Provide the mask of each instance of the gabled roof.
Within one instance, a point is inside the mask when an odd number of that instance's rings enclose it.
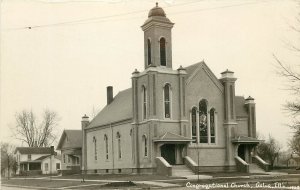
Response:
[[[195,74],[196,69],[203,64],[204,64],[204,61],[203,61],[196,63],[189,66],[185,67],[187,73],[186,77],[187,75],[187,78],[190,78],[191,77],[194,72]]]
[[[120,121],[130,119],[132,119],[133,115],[132,100],[132,89],[130,88],[125,90],[121,91],[115,96],[113,100],[110,104],[105,106],[90,123],[88,127],[89,128],[101,126]]]
[[[181,142],[189,142],[193,140],[191,139],[190,138],[175,134],[174,133],[166,132],[165,134],[159,137],[155,138],[153,138],[153,141],[156,142],[168,142],[172,141]]]
[[[57,148],[57,150],[61,150],[64,142],[67,137],[68,140],[66,146],[69,148],[81,148],[82,146],[82,131],[80,130],[64,130],[59,141]]]
[[[239,117],[248,117],[248,115],[245,104],[245,100],[243,96],[236,96],[235,99],[235,104],[236,116]]]
[[[205,63],[206,62],[202,61],[201,62],[191,65],[187,67],[185,67],[187,74],[187,84],[191,81],[196,74],[202,69],[205,71],[208,76],[212,81],[219,89],[222,93],[224,90],[224,89],[223,85],[215,75]]]
[[[18,150],[21,154],[51,154],[51,148],[49,147],[16,147],[15,152],[15,154]]]

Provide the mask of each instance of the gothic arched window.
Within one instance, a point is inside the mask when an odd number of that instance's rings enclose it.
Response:
[[[97,160],[97,141],[94,135],[93,139],[94,149],[94,159]]]
[[[192,122],[192,138],[194,143],[196,142],[197,138],[197,132],[196,134],[197,126],[197,118],[196,113],[197,115],[197,109],[194,107],[192,110],[191,118]]]
[[[166,84],[164,87],[164,117],[167,118],[171,118],[171,99],[170,84]]]
[[[208,135],[207,118],[207,101],[203,99],[199,103],[199,129],[200,139],[200,143],[208,143]]]
[[[122,157],[121,148],[121,136],[119,132],[117,132],[117,136],[118,150],[118,158],[120,159]]]
[[[152,61],[151,58],[151,42],[149,38],[147,41],[147,48],[148,58],[147,62],[148,60],[148,65],[150,65]]]
[[[107,161],[109,157],[108,156],[108,138],[106,134],[104,135],[105,147],[105,151],[106,159]]]
[[[215,121],[216,123],[215,118],[215,109],[213,108],[211,109],[210,110],[210,141],[211,143],[215,143],[215,135],[216,137],[215,128]]]
[[[147,94],[146,87],[144,86],[142,86],[143,100],[143,105],[142,103],[143,107],[143,119],[145,120],[147,117]]]
[[[143,140],[144,150],[144,156],[147,157],[148,155],[148,144],[146,135],[143,135],[142,140]]]
[[[166,42],[165,38],[161,38],[160,41],[160,62],[161,66],[166,66]]]

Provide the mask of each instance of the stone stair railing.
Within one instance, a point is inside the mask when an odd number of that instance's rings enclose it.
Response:
[[[238,156],[235,156],[236,166],[237,164],[237,170],[241,172],[249,173],[249,164],[244,161],[243,159]]]
[[[156,172],[158,175],[171,176],[172,176],[172,166],[162,157],[156,157],[156,160],[155,158],[157,169],[156,167]]]
[[[198,168],[199,168],[197,164],[188,156],[185,156],[184,159],[184,164],[195,173],[198,173]]]
[[[267,172],[270,171],[270,164],[266,162],[261,158],[257,155],[256,155],[252,157],[252,162],[255,163],[261,168],[265,171]]]

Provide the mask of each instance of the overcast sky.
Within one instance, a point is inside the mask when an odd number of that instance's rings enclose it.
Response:
[[[106,86],[110,85],[114,86],[114,94],[131,86],[131,74],[136,67],[140,72],[144,67],[143,40],[143,33],[140,27],[147,18],[148,12],[155,5],[155,1],[149,0],[33,0],[2,0],[1,9],[1,129],[0,140],[20,143],[12,139],[9,127],[14,124],[14,114],[24,109],[32,110],[39,115],[45,107],[55,111],[60,115],[59,136],[63,129],[80,129],[81,117],[85,114],[93,117],[94,109],[98,111],[106,105]],[[282,111],[282,105],[290,98],[284,88],[284,81],[275,74],[275,62],[271,54],[275,54],[284,62],[295,66],[300,60],[288,47],[289,42],[300,46],[299,35],[289,27],[297,23],[295,19],[299,11],[296,1],[281,0],[226,0],[222,1],[206,0],[200,1],[164,0],[158,1],[160,6],[164,8],[168,18],[175,23],[172,33],[173,53],[173,69],[177,69],[180,65],[185,66],[204,60],[219,79],[221,72],[227,69],[234,71],[237,78],[236,87],[236,95],[241,95],[246,98],[250,95],[255,98],[257,109],[257,131],[266,136],[270,133],[286,147],[286,141],[292,134],[289,128],[284,125],[290,121],[287,114]]]

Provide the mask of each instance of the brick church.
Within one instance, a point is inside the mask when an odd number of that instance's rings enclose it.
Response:
[[[107,104],[91,122],[87,116],[82,117],[83,144],[82,149],[82,169],[90,173],[156,173],[166,175],[172,175],[178,166],[186,167],[193,173],[197,172],[218,171],[240,171],[249,172],[249,168],[254,164],[266,170],[268,164],[256,155],[255,147],[260,142],[256,138],[256,120],[254,99],[250,97],[246,99],[235,95],[235,83],[236,79],[233,72],[228,70],[222,72],[219,79],[203,61],[186,67],[172,68],[172,29],[174,24],[167,17],[163,9],[157,5],[149,11],[147,19],[141,27],[144,33],[144,71],[134,71],[131,76],[132,86],[113,96],[113,87],[107,87]]]

